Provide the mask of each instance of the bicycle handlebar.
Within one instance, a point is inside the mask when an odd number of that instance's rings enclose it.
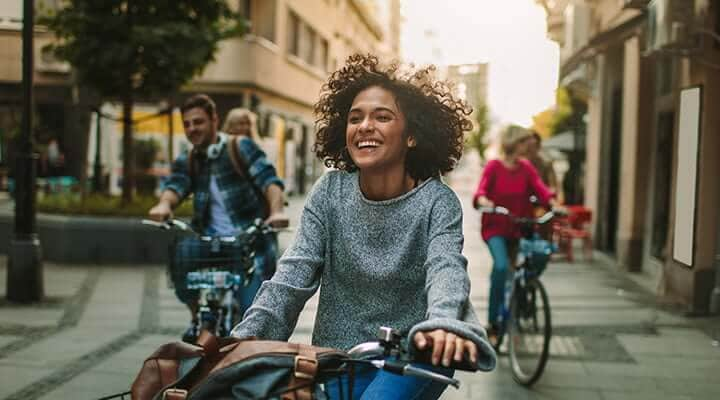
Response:
[[[493,207],[479,207],[478,210],[482,213],[488,213],[492,214],[503,215],[509,217],[514,221],[520,223],[536,223],[541,225],[546,223],[553,219],[556,215],[561,214],[558,210],[554,209],[547,212],[541,216],[536,218],[524,217],[519,217],[512,214],[507,208],[500,206]]]
[[[378,334],[379,340],[358,344],[348,351],[351,362],[368,365],[400,375],[415,376],[432,380],[459,388],[460,383],[457,379],[449,378],[443,375],[410,365],[414,362],[431,365],[432,348],[410,355],[407,349],[407,343],[403,346],[400,334],[392,328],[381,327]],[[477,371],[477,366],[465,359],[459,362],[453,360],[449,368],[474,372]],[[383,359],[383,357],[395,355],[399,359]]]
[[[187,223],[179,219],[170,219],[160,222],[154,220],[144,219],[140,223],[165,230],[172,230],[174,229],[185,232],[189,232],[199,236],[204,239],[211,239],[213,236],[201,235],[197,232]],[[261,219],[256,219],[254,222],[238,235],[222,236],[217,236],[223,239],[230,239],[242,235],[254,235],[259,233],[263,234],[283,232],[292,230],[293,229],[288,227],[276,228],[267,224]]]

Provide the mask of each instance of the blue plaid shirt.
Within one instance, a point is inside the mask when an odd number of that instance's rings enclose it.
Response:
[[[194,193],[193,206],[194,210],[193,225],[196,230],[207,233],[209,220],[210,190],[210,174],[214,175],[226,209],[233,224],[239,230],[244,229],[256,219],[263,217],[263,199],[259,198],[252,186],[254,184],[264,193],[269,185],[276,184],[284,189],[283,181],[277,176],[274,166],[268,161],[264,152],[249,138],[243,137],[236,141],[240,157],[244,160],[252,183],[238,174],[229,155],[228,146],[232,143],[229,139],[216,159],[211,159],[193,154],[193,161],[195,167],[192,176],[189,170],[187,153],[181,154],[173,163],[171,175],[162,188],[176,192],[182,201],[190,194]]]

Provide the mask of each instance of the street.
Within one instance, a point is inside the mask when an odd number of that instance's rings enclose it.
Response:
[[[584,260],[571,264],[558,260],[549,266],[543,277],[550,296],[554,331],[551,347],[551,357],[543,377],[530,391],[514,383],[504,355],[500,357],[499,367],[491,373],[458,373],[462,383],[459,391],[449,387],[442,399],[600,399],[604,400],[637,399],[710,399],[720,394],[720,382],[717,377],[720,366],[720,323],[717,318],[690,318],[671,306],[658,303],[653,293],[655,283],[643,276],[633,277],[616,272],[615,267],[598,256],[592,261]],[[177,340],[186,326],[188,315],[167,285],[164,267],[160,265],[59,265],[45,262],[44,277],[46,298],[41,304],[19,305],[5,301],[6,261],[3,256],[0,266],[0,399],[92,399],[127,390],[145,358],[161,344]],[[462,201],[465,211],[465,248],[472,284],[472,299],[478,315],[484,320],[491,262],[487,249],[479,236],[479,217],[469,204],[479,171],[472,156],[448,180]],[[315,297],[306,306],[291,341],[309,342],[316,302]],[[292,225],[296,223],[303,199],[295,196],[288,207]],[[281,245],[291,240],[292,232],[281,236]]]

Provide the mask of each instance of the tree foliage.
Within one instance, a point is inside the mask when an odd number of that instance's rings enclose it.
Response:
[[[484,153],[487,146],[485,139],[485,135],[489,129],[490,124],[489,114],[487,105],[483,103],[477,107],[473,114],[475,124],[472,131],[469,132],[465,139],[466,143],[465,142],[466,147],[477,151],[481,159],[484,157]]]
[[[243,25],[239,17],[229,9],[225,0],[70,0],[58,13],[43,20],[61,41],[53,47],[55,54],[73,65],[80,83],[93,87],[104,97],[121,98],[127,93],[146,95],[166,94],[176,90],[204,68],[207,63],[212,61],[220,40],[241,33]]]
[[[122,101],[124,126],[123,137],[123,200],[130,202],[134,189],[134,170],[132,136],[132,110],[135,99],[171,95],[198,73],[214,58],[220,40],[241,34],[245,22],[229,8],[226,0],[69,0],[55,15],[43,18],[40,22],[47,25],[57,36],[59,42],[51,47],[56,56],[71,63],[74,68],[79,84],[91,87],[104,98]]]
[[[573,94],[573,92],[566,87],[559,87],[556,92],[556,104],[553,106],[533,116],[533,130],[539,133],[542,137],[547,138],[558,133],[580,129],[584,126],[582,119],[587,111],[587,106],[584,101]]]

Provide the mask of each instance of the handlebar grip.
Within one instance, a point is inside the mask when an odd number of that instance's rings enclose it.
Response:
[[[169,229],[168,228],[167,222],[159,222],[154,220],[146,219],[142,219],[141,222],[143,225],[147,225],[159,228]]]

